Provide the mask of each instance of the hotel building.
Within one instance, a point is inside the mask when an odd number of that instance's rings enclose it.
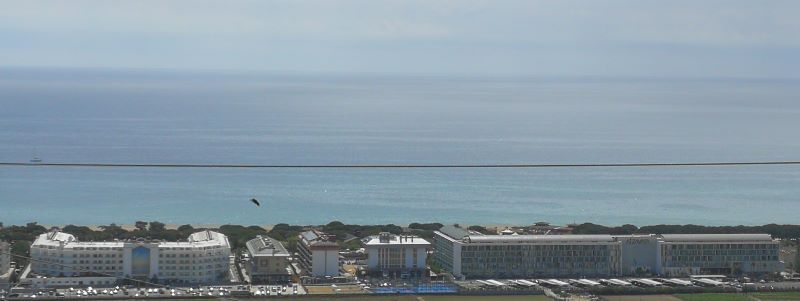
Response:
[[[379,235],[371,236],[361,239],[367,255],[367,271],[374,273],[379,272],[388,275],[393,273],[421,275],[426,269],[427,252],[430,247],[430,243],[424,239],[410,235],[396,235],[384,232]]]
[[[298,261],[301,267],[310,275],[316,277],[323,277],[328,276],[332,277],[339,276],[339,253],[340,247],[336,241],[336,237],[316,230],[299,233],[298,254]]]
[[[593,277],[626,276],[653,274],[665,276],[687,276],[693,274],[721,274],[730,275],[771,273],[783,270],[783,263],[777,259],[778,242],[766,234],[691,235],[625,235],[621,236],[603,235],[484,235],[449,226],[445,226],[434,234],[434,259],[437,265],[459,278]]]
[[[215,231],[202,231],[191,234],[186,241],[176,242],[150,241],[142,239],[123,241],[99,242],[80,242],[73,235],[57,231],[39,235],[31,246],[31,271],[38,276],[73,278],[78,277],[126,277],[167,283],[205,284],[218,283],[227,279],[229,275],[230,245],[226,236]],[[81,284],[80,279],[65,279],[63,284]],[[49,284],[60,284],[51,280]]]
[[[676,276],[695,274],[721,274],[725,275],[756,274],[779,272],[783,270],[783,263],[779,259],[779,243],[771,238],[769,234],[663,234],[658,241],[657,264],[657,274]]]
[[[289,266],[291,257],[290,253],[284,247],[281,242],[267,236],[260,235],[246,243],[248,258],[244,265],[245,269],[251,280],[251,283],[257,284],[278,283],[284,283],[289,281],[293,273]]]

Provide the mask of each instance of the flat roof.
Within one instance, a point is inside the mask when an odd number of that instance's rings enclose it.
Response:
[[[123,247],[127,244],[134,244],[140,242],[136,240],[96,241],[79,241],[74,235],[58,231],[53,231],[41,234],[33,241],[33,246],[48,246],[59,247],[63,244],[64,248],[97,247],[108,247],[119,248]],[[158,247],[205,247],[218,246],[229,247],[229,243],[227,237],[223,234],[218,232],[207,230],[196,232],[190,235],[186,241],[144,241],[147,243],[153,243],[158,245]]]
[[[667,242],[731,242],[735,241],[740,242],[745,242],[758,241],[769,242],[773,241],[772,237],[768,234],[662,234],[661,236],[662,241]]]
[[[582,242],[606,242],[611,243],[615,242],[614,237],[610,235],[513,235],[481,235],[479,236],[469,236],[464,239],[465,242],[472,243],[540,243],[563,242],[579,243]]]
[[[246,245],[248,252],[251,256],[282,256],[280,257],[290,256],[289,252],[285,248],[280,241],[279,241],[267,236],[262,236],[260,235],[255,238],[248,241]]]
[[[380,235],[375,235],[364,238],[362,241],[365,246],[371,246],[394,245],[406,245],[427,246],[431,244],[428,241],[420,237],[411,235],[390,235],[388,240],[383,243],[380,239]]]
[[[456,227],[452,225],[445,225],[439,229],[438,232],[439,232],[454,239],[459,240],[467,236],[469,236],[469,232],[461,228]]]
[[[469,234],[466,230],[451,226],[444,226],[436,233],[446,238],[463,243],[579,243],[607,243],[620,242],[626,239],[635,238],[649,238],[667,243],[680,242],[767,242],[772,242],[774,241],[769,234],[670,234],[652,235],[648,234],[644,235],[607,235],[603,234],[593,235],[566,234],[548,235],[475,235]]]

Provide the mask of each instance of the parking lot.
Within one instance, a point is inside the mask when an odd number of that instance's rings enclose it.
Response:
[[[97,299],[156,298],[181,297],[210,297],[281,296],[302,295],[306,294],[305,288],[296,284],[291,285],[254,285],[214,286],[174,287],[145,287],[139,288],[128,286],[100,287],[77,287],[50,289],[34,290],[33,292],[8,294],[3,297],[14,298],[46,298]]]

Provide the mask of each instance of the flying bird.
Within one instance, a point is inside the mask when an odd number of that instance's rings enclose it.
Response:
[[[250,201],[255,204],[255,205],[259,207],[261,206],[259,201],[257,199],[253,198]]]

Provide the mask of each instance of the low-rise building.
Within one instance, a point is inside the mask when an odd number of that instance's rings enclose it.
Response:
[[[614,235],[482,235],[451,226],[445,226],[434,234],[434,260],[438,266],[460,278],[599,277],[651,275],[674,276],[687,276],[691,274],[720,274],[731,275],[772,273],[781,271],[784,267],[777,257],[778,242],[766,234],[750,234]]]
[[[316,277],[334,277],[339,275],[339,254],[340,246],[336,241],[336,237],[320,231],[314,230],[299,233],[298,252],[298,261],[301,267],[310,275]]]
[[[97,242],[81,242],[72,235],[58,231],[51,231],[37,237],[31,246],[31,273],[40,276],[65,278],[84,277],[101,277],[132,278],[165,283],[206,284],[219,283],[228,279],[229,271],[230,245],[226,235],[213,231],[202,231],[191,234],[186,241],[174,242],[141,239],[121,241]],[[80,282],[80,279],[72,279],[71,282]]]
[[[430,247],[430,243],[424,239],[413,235],[396,235],[384,232],[374,236],[367,237],[362,240],[367,256],[367,271],[371,273],[381,273],[385,275],[390,275],[399,274],[398,276],[406,274],[415,275],[423,275],[426,268],[427,251]]]
[[[244,265],[247,273],[251,279],[251,283],[258,284],[284,283],[290,281],[293,274],[290,265],[291,254],[285,248],[280,241],[274,239],[267,236],[260,235],[246,243],[248,260]]]

